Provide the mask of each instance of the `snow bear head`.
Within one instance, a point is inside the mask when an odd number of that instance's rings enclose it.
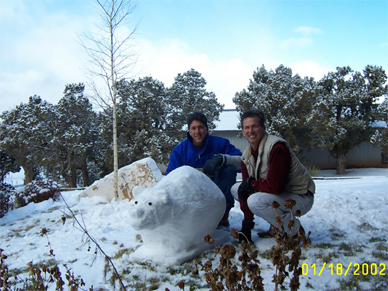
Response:
[[[164,223],[169,215],[170,211],[168,194],[163,189],[149,188],[148,189],[140,186],[135,186],[132,191],[134,199],[131,201],[131,205],[129,213],[130,220],[129,222],[132,227],[136,230],[140,230],[145,229],[151,230],[156,228]]]

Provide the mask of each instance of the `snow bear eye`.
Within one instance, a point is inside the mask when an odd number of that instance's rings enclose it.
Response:
[[[152,206],[152,202],[149,202],[148,205],[151,206]]]
[[[135,204],[138,204],[138,201],[135,201]]]

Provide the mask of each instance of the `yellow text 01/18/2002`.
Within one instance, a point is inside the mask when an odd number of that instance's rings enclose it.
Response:
[[[335,263],[337,264],[332,263],[328,264],[324,262],[321,267],[318,267],[316,263],[310,265],[307,263],[303,263],[301,267],[302,267],[302,275],[316,275],[321,276],[326,267],[330,271],[330,275],[347,276],[348,274],[352,274],[355,276],[364,275],[381,276],[386,275],[386,263],[354,263],[350,262],[345,266],[341,263]]]

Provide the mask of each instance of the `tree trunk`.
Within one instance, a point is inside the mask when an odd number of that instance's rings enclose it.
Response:
[[[22,166],[22,167],[24,171],[24,185],[26,185],[31,182],[33,181],[34,177],[34,173],[33,168],[31,164],[26,164]]]
[[[86,158],[84,158],[84,160],[81,165],[81,168],[83,180],[83,186],[85,186],[85,187],[90,185],[90,182],[88,172]]]
[[[118,154],[117,133],[117,129],[116,98],[116,73],[115,69],[114,52],[114,34],[112,24],[110,27],[111,53],[111,82],[113,110],[113,144],[114,166],[114,194],[117,199],[118,197]]]
[[[345,174],[346,164],[346,159],[347,155],[342,153],[343,154],[338,154],[337,161],[337,173],[338,175],[342,175]]]
[[[68,175],[68,174],[65,170],[61,169],[60,173],[62,177],[65,181],[66,184],[63,186],[67,187],[71,187],[70,184],[71,186],[71,182],[72,180],[70,175]]]
[[[114,194],[117,199],[118,197],[118,154],[117,135],[117,127],[116,108],[116,101],[114,97],[113,106],[113,144],[114,164]],[[115,90],[114,90],[113,91],[115,95]],[[113,89],[115,88],[115,86],[113,86]]]
[[[77,186],[77,180],[76,169],[74,165],[74,163],[71,168],[71,181],[70,188],[76,188]]]
[[[63,186],[72,188],[77,187],[73,184],[77,184],[74,181],[75,177],[74,172],[75,174],[75,169],[74,171],[72,166],[70,166],[66,167],[65,165],[61,164],[59,172],[60,172],[60,174],[65,181],[65,185]]]

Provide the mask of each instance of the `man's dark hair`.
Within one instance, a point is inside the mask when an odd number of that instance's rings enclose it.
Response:
[[[265,116],[263,112],[257,109],[251,109],[253,110],[248,110],[243,113],[241,117],[241,126],[243,126],[243,122],[245,118],[247,118],[258,117],[259,119],[260,126],[263,127],[265,126]]]
[[[194,113],[189,114],[187,119],[188,129],[190,129],[190,126],[193,121],[198,121],[202,122],[205,127],[208,128],[207,121],[207,120],[206,116],[202,113],[198,112],[194,112]]]

